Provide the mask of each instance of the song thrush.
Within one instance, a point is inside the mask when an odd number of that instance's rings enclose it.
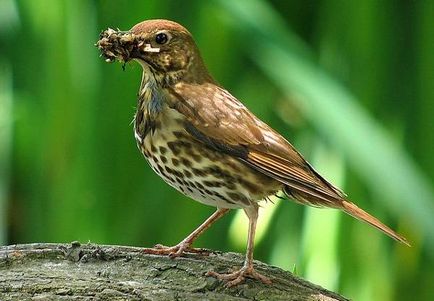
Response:
[[[201,252],[191,246],[197,237],[231,209],[243,209],[249,218],[249,226],[246,256],[244,266],[236,272],[225,274],[211,272],[207,274],[227,281],[229,286],[236,285],[248,277],[270,283],[269,279],[255,271],[253,264],[253,248],[258,212],[258,202],[282,190],[289,198],[301,204],[339,209],[377,228],[396,240],[408,244],[405,239],[348,200],[345,194],[318,174],[291,144],[252,113],[236,98],[216,82],[208,72],[191,34],[182,26],[169,20],[148,20],[138,24],[128,31],[117,31],[110,29],[103,31],[97,45],[108,62],[119,60],[125,63],[131,60],[137,61],[143,67],[143,72],[134,122],[134,132],[138,147],[153,170],[169,184],[184,194],[201,203],[217,207],[217,211],[187,237],[174,247],[155,246],[144,251],[155,254],[167,254],[173,257],[179,256],[186,252]]]

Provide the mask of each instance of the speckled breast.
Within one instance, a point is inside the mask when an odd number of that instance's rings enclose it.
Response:
[[[222,208],[242,208],[247,207],[269,195],[275,193],[279,188],[276,181],[252,169],[237,159],[209,148],[192,137],[183,127],[184,118],[179,112],[166,107],[161,114],[159,121],[152,133],[148,133],[142,140],[137,132],[135,135],[138,146],[153,170],[170,185],[184,194],[204,204]]]

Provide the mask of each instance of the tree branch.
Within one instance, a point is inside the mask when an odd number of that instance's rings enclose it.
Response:
[[[111,246],[90,244],[81,245],[77,242],[70,244],[30,244],[6,246],[0,247],[0,300],[162,300],[270,300],[349,300],[343,297],[301,279],[276,267],[269,266],[259,262],[255,262],[256,269],[273,280],[273,285],[265,285],[257,281],[249,280],[245,283],[232,288],[225,288],[223,283],[211,277],[203,276],[207,270],[224,271],[243,264],[243,258],[240,254],[212,252],[210,256],[190,255],[174,259],[168,257],[143,254],[140,247]]]

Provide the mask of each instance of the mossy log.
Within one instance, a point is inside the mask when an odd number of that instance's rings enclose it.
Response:
[[[147,255],[141,252],[141,248],[134,247],[87,244],[82,245],[76,241],[70,244],[53,244],[43,243],[14,245],[0,247],[0,301],[13,300],[139,300],[239,300],[349,300],[341,296],[301,279],[286,271],[255,261],[256,269],[273,280],[273,285],[266,285],[254,280],[248,280],[243,284],[227,289],[222,282],[204,275],[209,270],[222,271],[241,266],[243,262],[243,255],[230,253],[211,252],[209,256],[199,255],[188,255],[173,259],[166,256]]]

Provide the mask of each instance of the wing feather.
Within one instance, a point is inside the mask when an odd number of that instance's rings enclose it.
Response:
[[[312,168],[288,141],[260,120],[241,103],[227,91],[213,84],[209,83],[198,86],[186,84],[177,85],[171,92],[171,106],[184,115],[191,127],[195,128],[189,131],[199,140],[211,147],[221,149],[237,149],[242,146],[247,151],[233,153],[237,157],[251,167],[269,176],[303,194],[317,199],[316,204],[333,207],[346,197],[341,191],[329,183]]]

